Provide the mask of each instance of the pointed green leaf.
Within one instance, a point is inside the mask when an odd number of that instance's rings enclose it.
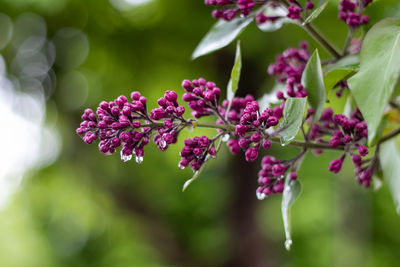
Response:
[[[291,180],[288,174],[285,181],[284,191],[283,191],[281,207],[283,221],[285,233],[286,240],[285,243],[285,248],[289,251],[292,244],[290,225],[290,210],[294,202],[297,200],[301,193],[302,187],[301,188],[301,183],[297,180]]]
[[[227,90],[227,98],[230,102],[233,98],[238,88],[240,78],[240,74],[242,65],[241,56],[240,41],[237,42],[235,61],[234,60],[234,65],[231,72],[231,77],[228,83]]]
[[[219,20],[211,29],[201,41],[193,53],[191,58],[194,59],[204,55],[208,54],[224,47],[230,44],[253,20],[255,16],[248,16],[243,18],[239,18],[239,17],[227,22],[228,21]]]
[[[395,205],[396,210],[399,215],[400,213],[400,167],[399,169],[400,163],[400,155],[397,147],[396,140],[392,139],[385,142],[380,145],[379,155],[380,165],[383,172],[384,181],[386,182],[391,192]]]
[[[283,121],[279,125],[278,130],[281,142],[282,145],[286,145],[290,143],[296,136],[300,129],[306,108],[307,98],[288,98],[285,103],[283,114]]]
[[[303,26],[311,22],[319,16],[326,7],[329,1],[330,0],[325,0],[325,2],[324,2],[311,13],[305,20],[302,24]]]
[[[303,72],[302,77],[302,84],[305,88],[308,94],[308,99],[311,106],[314,110],[314,120],[318,120],[320,116],[324,107],[325,102],[326,98],[326,93],[324,84],[321,64],[318,52],[318,50],[316,50],[310,58]]]
[[[383,20],[372,27],[367,34],[363,42],[361,53],[361,63],[359,72],[347,81],[357,104],[361,111],[367,123],[369,132],[369,142],[374,139],[376,134],[385,109],[389,101],[392,94],[400,73],[400,19],[390,18]]]

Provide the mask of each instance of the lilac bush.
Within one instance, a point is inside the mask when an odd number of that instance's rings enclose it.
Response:
[[[322,65],[317,51],[311,53],[308,42],[301,42],[298,48],[285,49],[266,70],[269,75],[274,76],[281,89],[274,93],[278,101],[264,104],[250,95],[235,97],[240,75],[241,62],[239,45],[226,96],[214,82],[201,78],[184,80],[181,84],[182,90],[178,91],[168,90],[157,102],[158,107],[148,109],[156,103],[148,104],[146,98],[138,92],[132,92],[129,99],[123,95],[110,102],[102,101],[96,111],[85,109],[80,126],[76,131],[88,145],[99,139],[99,150],[106,155],[111,155],[119,149],[122,161],[128,161],[134,156],[140,164],[145,154],[145,146],[152,140],[162,152],[176,142],[183,129],[201,127],[217,129],[215,136],[196,136],[186,139],[180,153],[179,168],[191,167],[196,174],[184,188],[195,179],[208,160],[217,156],[223,141],[233,154],[240,154],[247,162],[254,162],[262,154],[261,168],[258,174],[256,197],[261,200],[272,194],[283,194],[282,211],[286,213],[291,204],[299,192],[296,188],[300,185],[298,173],[302,160],[309,150],[317,157],[326,150],[336,150],[342,153],[338,159],[333,159],[326,168],[333,173],[339,173],[347,157],[353,163],[356,182],[365,187],[370,187],[374,176],[379,176],[382,171],[388,181],[395,175],[392,170],[382,168],[379,159],[387,141],[392,140],[400,133],[398,128],[385,131],[384,111],[400,110],[391,93],[379,93],[387,91],[393,92],[400,70],[394,67],[382,74],[370,71],[372,65],[385,66],[375,51],[365,50],[381,37],[374,35],[385,34],[390,29],[397,39],[400,34],[400,20],[388,19],[374,26],[361,43],[354,35],[356,29],[370,22],[364,11],[373,0],[341,0],[338,7],[338,18],[349,26],[349,33],[341,53],[313,27],[312,21],[326,8],[327,1],[318,7],[310,0],[301,3],[296,0],[205,0],[205,4],[217,8],[212,11],[213,18],[221,20],[199,46],[211,44],[220,48],[226,45],[226,40],[219,40],[230,33],[233,27],[244,27],[248,25],[247,19],[253,20],[258,24],[294,23],[301,26],[333,56]],[[267,154],[273,142],[300,148],[298,154],[290,160],[277,159]],[[339,88],[335,96],[349,98],[351,112],[335,113],[326,101],[328,91]],[[362,75],[377,75],[383,79],[382,89],[376,88],[370,89]],[[371,106],[367,94],[378,94],[376,99],[383,99],[383,103],[376,103],[387,107],[380,111]],[[390,61],[394,56],[400,64],[400,54],[386,48],[378,53],[390,53]],[[388,40],[383,45],[400,50],[398,43]],[[361,64],[358,50],[351,47],[352,42],[358,42],[361,49]],[[213,117],[215,122],[201,122],[202,117]],[[178,103],[182,101],[190,108],[191,117],[183,106]],[[286,11],[285,15],[273,11],[279,8]],[[348,65],[338,64],[343,60],[352,61]],[[290,236],[287,232],[287,249],[291,243]],[[216,49],[210,48],[198,56],[211,52]],[[288,233],[286,217],[284,213],[285,229]],[[213,34],[220,30],[217,40]],[[399,201],[399,196],[394,194],[395,202]],[[245,19],[247,25],[240,24]],[[387,27],[380,31],[378,27]],[[400,192],[400,187],[394,191]]]

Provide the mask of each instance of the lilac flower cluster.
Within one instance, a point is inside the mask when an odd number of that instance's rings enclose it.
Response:
[[[307,42],[302,42],[299,44],[299,48],[289,48],[281,54],[276,57],[276,62],[268,66],[268,74],[277,77],[277,82],[286,84],[286,92],[278,91],[277,94],[278,99],[285,100],[287,96],[292,97],[307,97],[307,92],[301,83],[301,77],[310,56]]]
[[[282,5],[274,1],[266,0],[261,0],[257,1],[253,0],[205,0],[205,5],[216,6],[221,7],[212,11],[212,16],[216,19],[222,19],[228,21],[234,19],[237,15],[244,16],[248,16],[255,7],[257,5],[262,6],[258,11],[256,16],[256,20],[257,24],[262,24],[266,22],[273,22],[282,17],[279,16],[267,16],[262,12],[266,4],[275,7]],[[288,9],[287,17],[298,21],[301,17],[301,13],[305,10],[309,11],[314,8],[314,4],[313,0],[308,0],[304,7],[296,0],[289,0],[290,5]]]
[[[99,150],[104,154],[109,155],[115,152],[116,148],[122,145],[121,154],[121,158],[125,161],[131,158],[133,153],[136,155],[139,161],[144,156],[144,146],[148,144],[151,131],[147,126],[142,127],[141,120],[144,120],[148,117],[146,111],[146,98],[141,96],[139,92],[134,92],[131,94],[132,102],[128,102],[128,100],[125,96],[121,96],[111,102],[101,102],[95,114],[88,108],[82,116],[83,121],[80,126],[76,131],[79,135],[83,135],[83,141],[90,144],[98,138],[100,139]]]
[[[361,159],[369,153],[367,147],[363,143],[368,139],[368,128],[359,110],[357,109],[353,112],[349,118],[343,114],[334,114],[332,109],[328,108],[322,112],[320,120],[312,126],[309,137],[312,140],[314,140],[318,143],[327,143],[334,148],[342,146],[344,149],[345,153],[338,159],[331,161],[328,169],[334,173],[339,173],[346,155],[346,151],[349,151],[352,147],[357,148],[358,154],[349,152],[352,157],[353,162],[355,166],[357,181],[365,186],[369,186],[372,173],[371,167],[361,167],[365,162]],[[330,141],[324,141],[323,136],[330,136]]]
[[[163,120],[163,127],[157,128],[157,134],[154,135],[153,140],[159,149],[163,151],[167,149],[170,144],[176,143],[177,137],[179,130],[180,125],[186,121],[182,116],[185,111],[184,107],[179,105],[177,101],[177,93],[174,91],[166,91],[165,95],[157,101],[159,107],[152,110],[149,117],[153,120]],[[174,125],[174,121],[181,122]]]
[[[339,19],[343,20],[348,26],[352,28],[356,28],[369,22],[369,17],[365,15],[362,15],[364,8],[368,6],[374,0],[356,0],[355,2],[351,0],[341,0],[339,6],[339,13],[338,15]]]
[[[255,1],[253,0],[205,0],[205,5],[216,6],[222,7],[221,9],[217,9],[213,10],[212,15],[214,18],[218,19],[222,19],[228,21],[232,20],[237,15],[246,16],[250,14],[255,5]]]
[[[278,106],[273,109],[267,108],[261,114],[259,111],[259,106],[257,101],[250,101],[246,106],[241,117],[238,125],[236,125],[235,134],[239,137],[238,144],[240,148],[246,151],[245,154],[246,161],[252,162],[256,160],[258,156],[258,150],[262,140],[262,145],[264,149],[268,149],[271,145],[271,141],[268,139],[262,136],[266,129],[278,125],[280,119],[283,115],[283,111],[282,107]],[[252,133],[251,135],[247,135],[248,131]]]
[[[198,171],[207,159],[208,156],[215,157],[217,153],[217,151],[214,144],[214,140],[210,140],[207,136],[200,136],[202,137],[197,137],[186,139],[184,142],[184,146],[180,153],[181,159],[179,163],[179,168],[183,169],[184,168],[191,164],[193,170]]]
[[[277,160],[271,156],[264,156],[261,163],[262,169],[258,173],[258,182],[259,186],[256,191],[257,198],[262,199],[266,197],[271,194],[282,193],[284,188],[284,182],[285,178],[284,177],[285,173],[290,169],[290,165],[281,160]],[[297,173],[293,170],[289,175],[289,179],[296,180],[297,178]]]
[[[185,89],[186,93],[184,93],[182,98],[184,102],[188,102],[189,106],[192,110],[192,117],[199,118],[205,116],[214,114],[217,112],[218,108],[217,108],[221,92],[221,90],[216,86],[214,82],[208,81],[208,82],[203,78],[198,78],[200,79],[190,81],[185,79],[182,83],[182,87]]]

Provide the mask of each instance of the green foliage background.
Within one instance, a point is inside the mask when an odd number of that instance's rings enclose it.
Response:
[[[290,252],[284,250],[284,233],[280,210],[280,196],[273,196],[263,201],[256,201],[255,192],[259,162],[240,164],[250,171],[241,177],[254,193],[242,215],[234,212],[242,210],[234,199],[241,199],[241,190],[233,179],[237,162],[224,147],[220,156],[210,164],[200,177],[185,193],[181,192],[182,185],[191,175],[191,170],[178,170],[178,155],[182,142],[164,152],[158,151],[152,143],[147,147],[144,162],[139,166],[133,161],[123,164],[117,154],[107,157],[100,153],[95,145],[86,146],[74,132],[85,107],[95,108],[102,99],[111,100],[122,94],[128,95],[132,90],[139,90],[148,97],[149,106],[154,108],[156,99],[171,88],[182,94],[180,84],[182,80],[200,77],[215,81],[221,88],[226,88],[234,58],[235,45],[190,62],[190,55],[202,37],[215,21],[210,17],[211,9],[203,5],[203,1],[153,0],[149,4],[123,11],[116,9],[108,0],[0,0],[1,11],[14,19],[24,12],[35,12],[46,21],[50,40],[62,27],[73,27],[81,30],[88,38],[90,50],[86,61],[76,69],[88,79],[88,97],[82,105],[71,107],[70,103],[80,102],[79,88],[57,87],[47,104],[47,123],[56,123],[62,139],[62,151],[55,163],[47,168],[30,171],[6,208],[0,212],[0,266],[200,266],[246,266],[250,262],[257,266],[397,266],[400,247],[400,218],[395,212],[389,191],[386,184],[376,193],[356,185],[350,162],[346,159],[345,170],[336,176],[327,171],[329,160],[340,157],[338,153],[328,152],[319,157],[308,154],[298,176],[303,184],[303,193],[292,209],[292,235],[294,243]],[[240,36],[243,62],[241,79],[238,94],[252,93],[259,97],[273,86],[274,80],[266,74],[267,65],[274,61],[275,55],[305,39],[311,42],[311,50],[317,47],[304,31],[293,25],[285,25],[279,32],[263,33],[253,24]],[[340,48],[347,34],[345,25],[337,19],[337,1],[331,1],[327,8],[315,22],[318,28]],[[368,9],[373,23],[388,15],[400,17],[400,7],[396,0],[378,1]],[[271,152],[281,158],[287,158],[296,151],[274,145]],[[62,67],[55,67],[57,78],[66,76],[69,70]],[[318,47],[322,59],[329,57],[324,48]],[[195,129],[196,134],[206,134],[214,131]],[[8,65],[7,48],[1,51]],[[246,245],[255,253],[243,254]],[[238,227],[241,222],[250,224]],[[240,155],[240,161],[244,161],[244,155]]]

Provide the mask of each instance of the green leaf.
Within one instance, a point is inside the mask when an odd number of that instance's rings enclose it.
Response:
[[[300,129],[306,108],[307,98],[288,98],[285,103],[283,114],[283,121],[279,125],[278,130],[282,145],[286,145],[290,143],[296,136]]]
[[[397,213],[400,214],[400,167],[399,169],[400,163],[400,156],[399,152],[397,148],[396,140],[392,139],[385,142],[380,145],[379,156],[380,164],[383,174],[384,179],[388,185],[392,195],[395,205]]]
[[[355,100],[363,115],[368,126],[369,134],[369,142],[374,139],[376,134],[385,109],[389,101],[392,94],[400,73],[400,19],[389,18],[383,20],[372,27],[364,39],[361,52],[361,63],[359,72],[347,81]]]
[[[301,183],[297,180],[291,180],[288,174],[285,181],[284,191],[283,191],[281,207],[283,221],[285,233],[286,240],[285,243],[285,248],[289,251],[292,244],[292,243],[290,227],[290,210],[293,204],[298,198],[301,193],[302,189]]]
[[[293,20],[286,17],[288,10],[282,6],[272,7],[274,6],[268,5],[263,9],[263,14],[269,17],[279,17],[274,21],[268,21],[264,23],[260,24],[256,24],[261,31],[266,32],[270,32],[275,31],[279,29],[285,24],[292,23],[290,24],[295,24],[297,20]]]
[[[242,18],[236,18],[228,22],[227,21],[219,20],[211,29],[201,41],[193,53],[191,58],[194,59],[204,55],[208,54],[224,47],[230,44],[253,20],[255,16],[249,16]]]
[[[340,80],[346,80],[354,75],[359,69],[360,58],[359,54],[354,54],[345,57],[341,59],[335,63],[330,65],[326,69],[324,79],[324,83],[327,94]]]
[[[318,50],[316,50],[310,58],[306,66],[302,75],[302,84],[305,88],[307,90],[309,103],[314,110],[314,121],[320,118],[320,116],[324,107],[325,102],[326,98],[326,93],[324,84],[321,64],[318,52]]]
[[[381,138],[385,131],[386,130],[389,119],[389,114],[385,114],[382,118],[381,122],[380,123],[376,134],[374,138],[375,139],[371,139],[370,144],[371,146],[375,146],[378,142],[380,138]]]
[[[330,0],[325,0],[325,2],[324,2],[311,13],[305,20],[302,24],[303,26],[311,22],[319,16],[326,7],[329,1]]]
[[[231,72],[231,77],[228,83],[227,90],[227,98],[230,102],[233,98],[238,88],[240,78],[240,74],[242,65],[241,56],[240,41],[237,42],[235,61],[234,60],[234,65]]]
[[[345,57],[344,57],[333,64],[327,66],[325,72],[326,73],[336,69],[354,69],[358,71],[360,63],[360,54],[358,53],[356,54],[352,54]]]
[[[340,69],[335,69],[327,73],[324,78],[324,83],[326,92],[327,92],[334,88],[335,85],[342,80],[346,80],[351,77],[356,73],[356,69],[346,68],[342,68]]]

